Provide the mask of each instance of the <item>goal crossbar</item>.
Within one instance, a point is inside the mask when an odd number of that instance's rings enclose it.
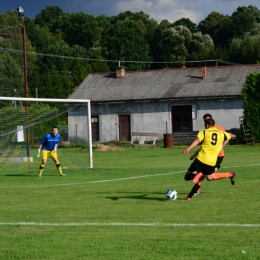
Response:
[[[69,103],[87,103],[88,111],[88,129],[89,149],[89,162],[90,168],[93,168],[93,164],[92,139],[91,119],[91,111],[90,100],[88,99],[60,99],[36,98],[30,98],[10,97],[6,97],[0,96],[0,100],[13,101],[23,101],[42,102],[50,102]]]

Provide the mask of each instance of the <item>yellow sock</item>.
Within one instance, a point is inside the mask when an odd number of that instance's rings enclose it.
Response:
[[[59,174],[62,174],[62,169],[59,162],[58,163],[57,161],[56,166],[59,172]]]
[[[42,175],[44,169],[44,165],[42,163],[40,166],[39,175]]]
[[[215,173],[214,176],[214,180],[225,179],[223,178],[228,178],[232,177],[232,174],[230,172],[227,172],[223,173]]]

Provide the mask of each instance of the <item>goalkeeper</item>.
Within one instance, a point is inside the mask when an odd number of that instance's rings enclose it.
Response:
[[[66,175],[62,173],[62,171],[59,160],[58,159],[57,152],[57,148],[60,140],[60,136],[58,133],[58,128],[55,126],[52,127],[52,132],[44,136],[42,140],[40,141],[40,145],[38,149],[38,155],[36,156],[40,157],[40,153],[41,153],[42,159],[42,161],[40,165],[39,177],[41,177],[46,163],[47,161],[48,156],[53,159],[59,172],[60,176],[66,176]]]

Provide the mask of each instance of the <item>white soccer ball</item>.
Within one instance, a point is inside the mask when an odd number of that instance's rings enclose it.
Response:
[[[167,190],[166,194],[166,198],[170,200],[176,200],[178,196],[177,191],[173,189],[168,189],[170,190]]]

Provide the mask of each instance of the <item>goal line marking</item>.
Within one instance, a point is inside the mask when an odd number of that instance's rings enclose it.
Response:
[[[1,227],[2,226],[15,226],[19,225],[24,226],[61,226],[59,227],[66,226],[139,226],[146,227],[144,226],[153,227],[153,226],[160,227],[260,227],[260,224],[249,224],[227,223],[203,223],[199,224],[193,223],[53,223],[31,222],[0,222]]]

